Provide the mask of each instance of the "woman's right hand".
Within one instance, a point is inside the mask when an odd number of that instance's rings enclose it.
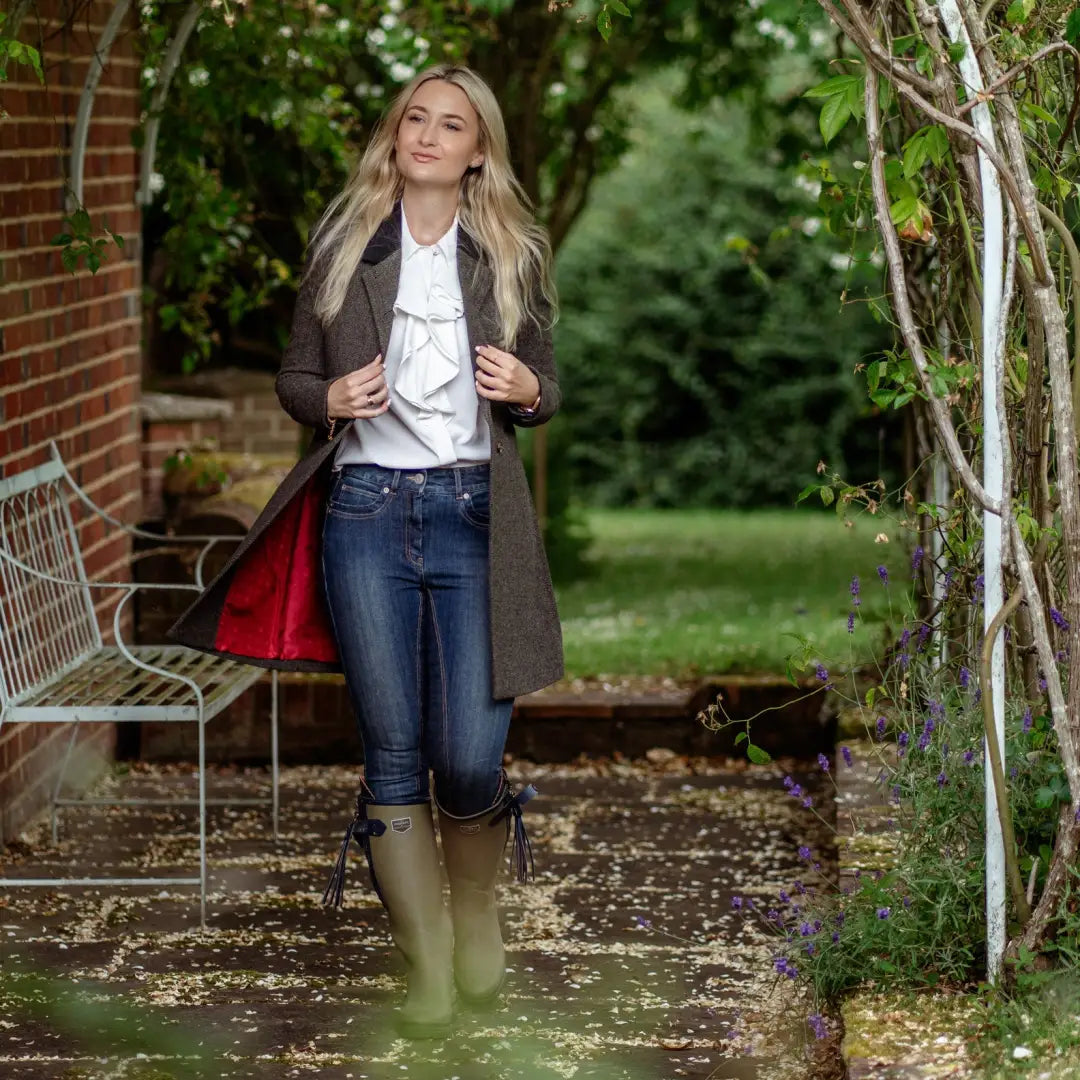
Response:
[[[331,383],[327,395],[327,416],[329,420],[340,419],[375,418],[389,408],[389,392],[385,379],[382,353],[370,363],[343,376]]]

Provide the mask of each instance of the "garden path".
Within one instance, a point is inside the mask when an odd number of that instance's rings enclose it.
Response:
[[[355,769],[300,766],[282,770],[282,838],[275,847],[260,807],[215,807],[210,842],[212,884],[207,931],[200,932],[194,889],[3,890],[0,894],[0,940],[5,960],[0,999],[0,1075],[13,1080],[215,1077],[267,1080],[316,1074],[329,1080],[547,1080],[665,1080],[678,1077],[759,1080],[829,1075],[826,1048],[808,1036],[804,1007],[794,1005],[772,970],[770,941],[732,909],[733,894],[765,903],[798,875],[797,843],[822,844],[778,782],[787,771],[812,791],[819,779],[792,760],[761,766],[655,750],[639,761],[590,760],[567,765],[510,764],[512,777],[535,782],[542,794],[525,808],[538,866],[535,883],[501,885],[512,973],[502,1010],[487,1016],[463,1014],[453,1040],[413,1044],[393,1037],[387,1018],[400,992],[400,966],[389,941],[385,919],[353,849],[343,909],[324,910],[319,902],[355,788]],[[46,846],[44,829],[0,859],[0,873],[30,877],[66,866],[69,873],[133,872],[190,873],[192,815],[183,809],[144,807],[67,813],[59,850]],[[191,782],[191,768],[137,765],[128,774],[106,779],[98,789],[155,797]],[[251,794],[265,778],[260,770],[213,769],[209,784],[220,793]],[[48,972],[55,981],[45,987],[19,980],[25,971]]]

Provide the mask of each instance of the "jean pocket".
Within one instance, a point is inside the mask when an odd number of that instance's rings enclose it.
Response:
[[[327,507],[329,513],[346,518],[369,518],[381,512],[389,503],[393,496],[392,488],[367,477],[356,477],[343,472],[333,487]]]
[[[478,528],[487,529],[490,523],[489,484],[485,484],[469,488],[461,492],[457,499],[459,510],[463,518],[470,524]]]

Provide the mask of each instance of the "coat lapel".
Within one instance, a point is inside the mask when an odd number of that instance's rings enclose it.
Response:
[[[396,299],[401,266],[400,199],[369,241],[358,270],[367,298],[380,349],[385,359],[393,321],[393,306]],[[492,292],[493,274],[486,260],[481,257],[479,246],[459,222],[457,255],[458,268],[473,366],[475,368],[474,346],[497,341],[497,310]]]

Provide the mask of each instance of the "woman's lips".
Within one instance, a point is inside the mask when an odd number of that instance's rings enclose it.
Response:
[[[426,154],[418,153],[413,153],[412,155],[416,161],[432,161],[437,159],[434,156]]]

